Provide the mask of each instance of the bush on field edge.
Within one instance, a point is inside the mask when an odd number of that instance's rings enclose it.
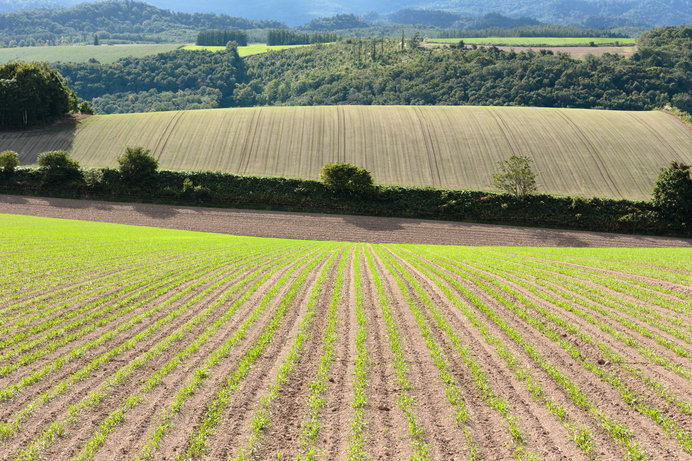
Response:
[[[388,216],[461,221],[612,232],[666,235],[692,236],[692,225],[668,220],[652,202],[541,195],[529,195],[518,201],[512,195],[475,191],[389,186],[373,186],[369,194],[337,193],[319,181],[272,177],[256,177],[210,172],[158,171],[149,178],[146,187],[135,187],[116,169],[107,168],[86,170],[79,181],[65,182],[59,188],[54,184],[45,184],[40,169],[19,168],[12,175],[0,177],[0,190],[11,193],[53,195],[68,197],[151,201],[161,203],[183,203],[216,206]]]

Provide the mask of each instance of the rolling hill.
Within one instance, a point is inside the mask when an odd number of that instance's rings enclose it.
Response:
[[[193,2],[178,0],[148,0],[149,3],[159,8],[192,13],[204,13],[227,14],[255,19],[278,20],[293,26],[305,23],[315,18],[347,13],[360,14],[389,13],[404,9],[439,10],[478,17],[489,13],[499,13],[513,18],[528,17],[547,23],[564,24],[578,24],[594,27],[613,25],[639,25],[654,26],[687,24],[692,20],[692,8],[690,0],[622,0],[616,1],[594,0],[541,0],[530,2],[522,0],[407,0],[400,2],[389,0],[370,1],[362,0],[294,0],[290,2],[283,0],[263,0],[250,3],[215,0],[200,0]],[[0,0],[0,11],[13,11],[25,8],[71,6],[87,2],[76,0]]]
[[[10,149],[19,152],[22,164],[34,164],[40,152],[65,148],[84,166],[115,166],[117,157],[128,146],[144,146],[160,159],[161,168],[181,170],[213,170],[240,174],[316,178],[323,164],[335,161],[350,162],[370,169],[377,183],[462,189],[489,189],[489,179],[499,161],[513,154],[529,155],[534,159],[541,193],[635,199],[648,199],[659,170],[673,160],[692,163],[692,130],[674,117],[661,112],[639,112],[509,107],[334,106],[330,107],[289,107],[228,109],[93,116],[74,125],[27,132],[0,132],[0,150]]]

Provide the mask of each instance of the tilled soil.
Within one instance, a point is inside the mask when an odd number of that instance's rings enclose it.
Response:
[[[146,263],[157,269],[144,273],[142,294],[126,301],[124,294],[99,305],[90,292],[111,293],[111,269],[80,271],[80,254],[66,251],[56,264],[76,270],[51,289],[66,292],[64,305],[41,285],[42,271],[26,273],[27,283],[38,296],[9,298],[1,306],[11,356],[0,355],[0,461],[19,459],[212,459],[411,459],[538,459],[555,460],[620,459],[641,454],[660,460],[692,459],[692,303],[688,270],[659,258],[650,265],[629,262],[625,251],[621,267],[590,250],[588,257],[535,254],[518,258],[510,249],[406,246],[312,242],[281,242],[265,247],[234,243],[232,238],[201,250],[204,235],[163,252],[165,242],[150,242],[155,259]],[[357,329],[356,304],[362,302],[367,334],[364,446],[355,447]],[[69,326],[76,308],[100,323],[82,335]],[[322,354],[332,312],[337,339],[330,359]],[[96,314],[109,303],[121,303],[122,317]],[[156,292],[145,287],[180,274],[181,280]],[[129,251],[121,240],[114,240],[108,257]],[[314,433],[309,433],[310,407],[319,402]],[[343,263],[341,292],[335,292],[339,261]],[[326,377],[317,373],[326,360],[332,360]],[[122,284],[122,289],[140,282],[133,277]],[[114,331],[113,337],[99,344],[98,338]],[[65,342],[44,354],[52,341]],[[332,310],[332,299],[339,294],[341,302]],[[283,366],[292,360],[294,365],[283,375]],[[57,369],[50,366],[62,358],[66,361]],[[194,260],[180,256],[198,251]],[[591,290],[573,288],[578,281]],[[293,214],[277,214],[287,221]],[[80,355],[69,352],[84,346]]]
[[[355,242],[487,246],[580,247],[609,247],[636,248],[659,247],[692,247],[692,239],[657,237],[494,225],[424,220],[343,215],[296,213],[145,204],[126,204],[112,202],[0,195],[0,213],[27,215],[156,227],[259,237]]]

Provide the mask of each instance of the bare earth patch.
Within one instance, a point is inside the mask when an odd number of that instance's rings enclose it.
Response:
[[[653,247],[692,247],[692,239],[616,234],[440,221],[360,216],[262,211],[112,202],[0,195],[0,213],[103,222],[237,235],[262,237],[355,242],[484,246],[588,247]]]

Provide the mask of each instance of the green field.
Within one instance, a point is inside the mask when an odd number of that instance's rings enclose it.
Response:
[[[589,46],[590,41],[599,46],[614,46],[616,42],[621,46],[632,46],[636,44],[636,38],[603,38],[595,37],[591,38],[575,37],[485,37],[481,38],[471,38],[431,39],[430,42],[435,43],[458,43],[461,39],[466,44],[508,46]]]
[[[181,44],[134,44],[132,45],[103,45],[95,46],[91,45],[71,46],[51,46],[8,48],[0,48],[0,64],[15,61],[74,62],[86,62],[93,57],[102,63],[111,63],[123,57],[141,57],[170,51],[180,48]]]
[[[597,459],[601,453],[616,459],[687,459],[692,451],[691,391],[692,365],[692,303],[689,296],[692,274],[680,261],[691,261],[692,249],[588,249],[387,245],[256,238],[0,214],[0,441],[0,460],[101,459],[182,459],[316,459],[315,453],[331,453],[331,459],[397,459],[436,460],[456,455],[461,459],[540,459],[558,451],[569,459]]]
[[[117,158],[127,146],[144,146],[160,159],[161,168],[181,170],[208,170],[253,175],[317,178],[321,167],[327,162],[346,161],[371,169],[376,183],[487,190],[497,162],[516,153],[534,158],[540,192],[556,194],[639,199],[649,199],[658,171],[674,160],[692,164],[692,130],[673,116],[660,112],[630,112],[543,108],[495,107],[332,106],[328,107],[296,107],[250,108],[94,116],[72,127],[16,133],[0,133],[0,150],[10,149],[19,152],[21,164],[35,164],[39,152],[60,149],[68,150],[84,166],[115,166]]]
[[[247,56],[265,53],[269,51],[275,51],[309,46],[311,45],[289,45],[269,46],[265,44],[250,44],[250,45],[238,47],[238,53],[240,57],[245,57]],[[206,46],[188,45],[183,48],[189,50],[198,50],[221,51],[227,48],[224,46]]]

